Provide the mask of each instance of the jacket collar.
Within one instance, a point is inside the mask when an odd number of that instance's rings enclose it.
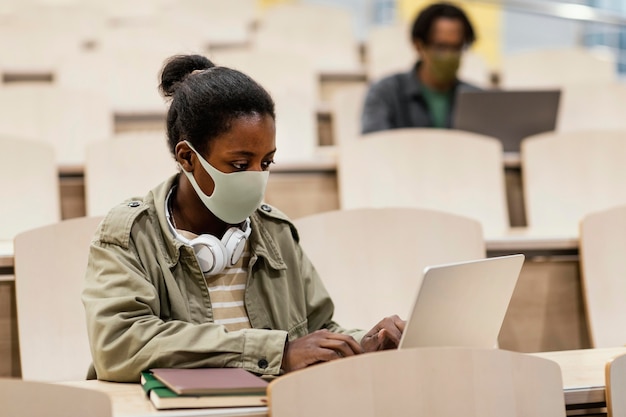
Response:
[[[264,258],[272,269],[279,270],[288,269],[278,249],[278,246],[275,240],[264,225],[261,218],[258,213],[254,212],[250,217],[252,227],[251,240],[251,249],[256,256]]]

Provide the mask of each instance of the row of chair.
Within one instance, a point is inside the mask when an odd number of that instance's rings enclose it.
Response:
[[[415,415],[415,410],[443,415],[469,414],[525,416],[534,415],[565,415],[559,367],[547,360],[507,351],[451,348],[421,348],[366,355],[314,367],[279,379],[269,389],[271,415],[282,416],[293,415],[295,406],[299,415],[344,415],[347,410],[360,410],[364,415],[379,416],[393,410],[393,415]],[[363,325],[374,317],[401,310],[407,293],[414,292],[419,280],[415,273],[421,265],[484,257],[484,244],[477,221],[448,214],[415,209],[370,209],[335,212],[296,220],[303,247],[313,260],[337,306],[336,319],[347,326]],[[100,218],[79,218],[22,233],[15,240],[15,271],[22,378],[35,381],[83,380],[90,357],[80,296],[89,243]],[[623,306],[619,299],[623,286],[624,257],[620,255],[626,247],[626,210],[626,206],[605,213],[596,213],[583,221],[581,241],[587,304],[591,316],[595,308],[602,314],[590,321],[596,347],[623,345],[625,332],[620,322]],[[87,397],[87,404],[98,404],[102,411],[109,410],[102,396],[72,390],[77,397],[70,404],[58,400],[66,397],[61,388],[51,388],[47,385],[0,381],[3,407],[16,407],[9,401],[23,401],[20,389],[29,389],[30,397],[50,398],[48,391],[58,398],[47,415],[74,415],[51,412],[57,407],[74,407],[83,411],[82,393]],[[625,407],[620,395],[611,395],[610,387],[623,387],[626,361],[620,358],[607,366],[607,400],[610,407]],[[38,410],[41,403],[33,401],[22,408],[20,415],[29,416],[31,406]],[[513,408],[502,398],[514,398],[523,408]],[[368,291],[355,298],[353,293],[355,286]],[[319,397],[325,398],[330,410],[319,404]],[[46,279],[42,280],[41,265],[46,265]],[[40,315],[42,311],[55,311],[55,315]],[[598,242],[602,242],[603,252],[599,257]],[[613,339],[606,344],[601,339],[607,336]]]
[[[67,77],[75,83],[68,88],[60,82],[50,83],[21,83],[0,88],[0,134],[40,140],[53,144],[58,164],[64,166],[81,165],[85,160],[85,147],[93,141],[104,139],[124,129],[122,118],[133,121],[139,127],[149,115],[153,120],[149,128],[162,130],[165,124],[164,117],[167,107],[164,101],[158,94],[156,72],[165,57],[160,55],[142,68],[154,71],[154,77],[148,77],[144,71],[139,78],[145,87],[138,86],[130,75],[103,70],[116,84],[112,85],[99,76],[100,72],[90,69],[107,66],[95,58],[86,61],[84,66],[72,66],[77,73]],[[358,139],[360,135],[360,120],[366,86],[362,84],[337,89],[331,96],[330,106],[320,108],[319,85],[315,72],[303,62],[291,60],[284,54],[262,54],[235,52],[222,52],[224,62],[249,73],[271,91],[277,103],[277,142],[282,158],[305,159],[315,154],[324,132],[318,124],[319,114],[330,113],[332,133],[329,141],[339,146]],[[626,86],[620,82],[579,84],[564,86],[556,132],[570,132],[588,130],[625,130],[626,124],[618,111],[626,105]],[[287,70],[287,75],[271,66],[262,64],[266,59]],[[130,65],[135,60],[118,58],[132,68],[139,68],[144,64]],[[101,91],[96,92],[83,82],[100,86]],[[144,99],[141,91],[146,91],[148,99]]]
[[[176,172],[175,162],[168,150],[164,133],[136,133],[120,134],[115,137],[91,143],[87,147],[84,169],[86,200],[86,208],[88,215],[103,215],[115,205],[131,197],[142,196],[164,179]],[[61,221],[61,208],[58,166],[52,146],[38,141],[0,137],[0,182],[6,197],[3,209],[5,221],[1,222],[0,239],[9,240],[19,232],[43,225]]]
[[[500,416],[509,417],[565,417],[561,371],[558,365],[551,360],[508,351],[470,348],[442,348],[410,349],[367,354],[319,365],[281,377],[270,383],[267,394],[269,414],[278,417],[298,416],[307,417],[323,415],[331,417],[358,414],[366,417],[432,415],[447,417],[462,415],[481,417]],[[106,392],[72,385],[14,379],[0,379],[0,401],[3,405],[3,415],[33,417],[44,415],[52,417],[110,417],[114,415],[111,399]],[[614,358],[607,363],[605,373],[606,404],[609,417],[623,416],[626,412],[626,402],[621,394],[626,387],[626,354]]]
[[[338,173],[340,202],[341,208],[407,206],[427,208],[447,211],[479,220],[487,238],[502,236],[510,228],[506,202],[502,147],[498,140],[485,136],[452,130],[416,129],[399,129],[369,134],[338,148]],[[626,175],[624,164],[626,157],[626,131],[582,131],[564,133],[550,132],[527,138],[522,142],[520,158],[525,212],[528,226],[540,232],[577,237],[578,222],[587,213],[626,203]]]
[[[402,129],[371,134],[337,148],[337,163],[340,207],[344,209],[362,207],[417,207],[446,211],[479,220],[487,238],[502,237],[510,228],[501,143],[496,139],[463,131],[424,129]],[[576,237],[578,221],[587,213],[626,203],[624,164],[626,157],[625,133],[621,131],[587,131],[589,132],[547,133],[525,139],[522,144],[521,161],[525,215],[529,227],[540,232]],[[175,163],[168,151],[164,134],[156,133],[129,133],[92,143],[87,147],[85,169],[86,215],[103,215],[113,206],[128,198],[143,195],[160,181],[176,171]],[[10,239],[17,231],[60,220],[57,168],[53,150],[40,142],[2,138],[2,151],[3,192],[20,197],[8,199],[7,213],[12,213],[10,223],[3,227],[1,239]],[[28,161],[14,157],[23,154],[30,154]]]
[[[45,2],[16,2],[4,12],[5,32],[14,42],[0,45],[3,59],[9,68],[55,67],[59,62],[54,58],[72,53],[84,46],[159,51],[163,53],[175,50],[199,50],[208,45],[235,45],[250,44],[255,48],[295,53],[321,71],[361,71],[362,65],[355,31],[354,16],[345,7],[298,2],[275,5],[261,10],[253,0],[240,0],[228,2],[187,0],[179,1],[161,0],[153,2],[139,2],[132,7],[122,1],[92,2],[65,1],[56,5]],[[570,81],[596,79],[616,79],[615,57],[603,52],[574,48],[505,54],[498,70],[503,85],[509,88],[532,86],[539,87]],[[398,22],[392,25],[372,27],[363,41],[365,72],[371,81],[391,72],[408,70],[416,56],[410,43],[408,22]],[[469,52],[460,71],[464,79],[484,87],[492,85],[491,75],[493,71],[481,57]],[[19,49],[31,50],[30,57]],[[22,47],[14,41],[20,38]],[[47,40],[45,49],[42,38]]]
[[[447,417],[462,415],[481,417],[564,417],[565,413],[561,373],[558,365],[550,360],[501,350],[450,348],[419,348],[367,354],[319,365],[281,377],[270,383],[267,394],[269,414],[276,417],[300,416],[305,417],[359,415],[366,417],[432,415]],[[85,416],[112,417],[111,401],[105,392],[81,388],[69,385],[28,381],[0,379],[0,394],[4,415],[30,417],[48,416],[79,417]]]
[[[410,310],[411,298],[405,295],[416,293],[421,281],[420,271],[426,266],[481,258],[485,258],[485,244],[480,224],[472,219],[443,212],[413,208],[383,208],[345,210],[323,213],[294,220],[304,250],[313,262],[336,305],[335,319],[345,327],[368,328],[381,317],[397,314],[405,318]],[[15,282],[22,376],[26,379],[54,380],[83,378],[90,361],[83,308],[80,299],[89,246],[101,217],[84,217],[65,221],[19,233],[14,242],[15,262]],[[620,319],[626,312],[620,297],[626,287],[623,278],[626,268],[626,261],[622,254],[626,248],[626,205],[612,210],[590,214],[581,221],[581,259],[584,296],[593,347],[610,347],[623,345],[626,340],[626,327]],[[55,315],[41,315],[41,311],[55,311]],[[354,297],[354,288],[360,288],[358,297]],[[44,264],[46,279],[41,279]]]
[[[484,239],[479,223],[469,218],[431,210],[392,208],[343,210],[318,214],[294,220],[301,236],[301,244],[315,266],[336,303],[335,315],[338,321],[348,326],[367,328],[379,318],[396,313],[406,317],[411,307],[409,294],[415,293],[419,287],[421,271],[428,265],[447,263],[482,258],[486,256]],[[621,319],[626,313],[621,297],[626,287],[626,260],[622,255],[626,249],[626,204],[614,208],[588,214],[580,221],[580,252],[582,291],[592,347],[607,347],[620,346],[626,343],[626,327]],[[358,287],[361,295],[355,299],[353,289]]]

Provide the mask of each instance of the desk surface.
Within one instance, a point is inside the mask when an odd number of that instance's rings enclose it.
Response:
[[[553,360],[561,366],[564,390],[565,403],[568,408],[581,408],[602,405],[605,401],[605,364],[612,358],[619,355],[626,354],[626,347],[587,349],[553,352],[531,353],[531,355]],[[65,384],[103,391],[111,395],[113,406],[114,416],[136,417],[141,416],[181,417],[214,416],[267,416],[268,412],[267,407],[212,410],[208,409],[198,410],[169,410],[157,411],[147,399],[139,384],[130,384],[95,381],[63,382]]]
[[[156,410],[146,396],[139,384],[132,384],[95,381],[85,381],[63,382],[63,384],[71,385],[106,392],[111,397],[114,417],[141,417],[148,416],[171,417],[201,417],[244,416],[267,417],[267,407],[224,408],[214,409]]]
[[[0,268],[12,268],[14,263],[13,258],[14,249],[13,248],[13,240],[0,240]],[[0,276],[0,280],[2,280],[1,275]]]
[[[526,228],[512,228],[505,234],[499,237],[486,238],[486,246],[487,252],[495,253],[514,252],[525,252],[536,251],[548,254],[552,253],[557,254],[560,252],[578,252],[578,236],[560,235],[557,233],[550,233],[533,230]],[[13,241],[0,240],[0,268],[6,268],[10,269],[14,267],[13,252]],[[0,273],[0,281],[3,277]]]
[[[501,236],[485,237],[487,251],[508,251],[512,250],[523,251],[555,251],[578,250],[579,240],[578,236],[570,234],[557,232],[540,230],[524,227],[515,227],[510,229]]]
[[[582,349],[578,350],[534,353],[532,355],[549,359],[558,363],[561,368],[563,381],[566,407],[576,406],[580,407],[586,404],[601,404],[605,402],[605,365],[610,359],[626,353],[626,347],[616,347],[614,348]]]

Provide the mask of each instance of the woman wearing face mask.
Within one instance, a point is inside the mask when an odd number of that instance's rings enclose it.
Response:
[[[469,20],[461,9],[449,3],[437,3],[429,6],[422,10],[413,23],[411,34],[412,43],[420,58],[416,65],[408,72],[392,75],[381,80],[371,86],[366,97],[361,120],[362,133],[401,128],[422,127],[451,128],[455,94],[462,90],[469,91],[480,89],[456,79],[461,60],[461,53],[475,41],[475,33]]]
[[[297,231],[279,210],[261,203],[276,149],[274,104],[268,93],[250,78],[235,70],[215,66],[206,58],[196,55],[172,57],[162,71],[161,91],[172,100],[167,117],[168,145],[181,171],[151,191],[141,200],[127,201],[112,209],[101,224],[91,247],[83,296],[93,360],[90,378],[114,381],[139,381],[141,371],[155,367],[242,367],[258,374],[277,375],[320,362],[396,346],[405,323],[395,316],[384,319],[369,332],[343,329],[332,320],[333,305],[316,272],[299,245]]]

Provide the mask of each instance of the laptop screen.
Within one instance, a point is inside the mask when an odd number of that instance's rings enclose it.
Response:
[[[538,90],[516,91],[492,90],[494,91],[460,91],[456,99],[452,125],[454,129],[459,129],[494,137],[501,140],[504,152],[519,152],[522,139],[532,135],[555,130],[557,120],[561,91],[557,90]]]
[[[521,254],[517,254],[429,267],[425,269],[423,279],[398,348],[407,348],[429,346],[455,346],[493,348],[497,346],[497,339],[525,257]]]

